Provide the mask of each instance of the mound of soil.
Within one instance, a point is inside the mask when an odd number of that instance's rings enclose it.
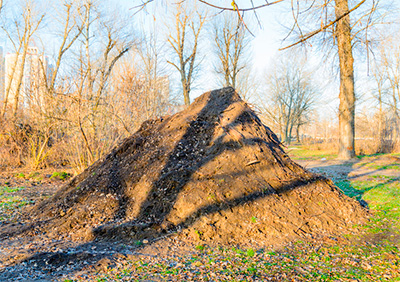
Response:
[[[309,236],[336,234],[364,219],[366,212],[356,201],[345,196],[327,179],[309,172],[292,161],[283,151],[275,134],[261,122],[257,116],[232,88],[224,88],[203,94],[187,109],[170,117],[145,122],[137,132],[58,191],[55,196],[44,201],[29,211],[29,217],[36,222],[27,232],[34,234],[42,233],[53,236],[85,241],[100,238],[109,238],[133,240],[152,240],[174,231],[193,238],[216,243],[243,243],[247,241],[264,245],[271,245]]]

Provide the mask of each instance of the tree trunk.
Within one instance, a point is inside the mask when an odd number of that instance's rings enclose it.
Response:
[[[297,142],[300,143],[301,142],[300,137],[300,133],[299,135],[300,131],[299,128],[300,130],[300,124],[297,124],[296,129],[296,134]]]
[[[190,95],[189,97],[190,91],[190,87],[187,82],[186,80],[183,84],[183,90],[184,102],[185,106],[189,106],[190,104]]]
[[[339,97],[340,101],[339,110],[339,149],[338,158],[343,159],[352,159],[355,155],[354,145],[355,129],[355,102],[354,83],[353,58],[352,51],[351,34],[350,19],[349,15],[347,15],[337,22],[336,35],[338,50],[340,69],[340,92]],[[339,17],[348,11],[348,0],[335,0],[336,17]]]

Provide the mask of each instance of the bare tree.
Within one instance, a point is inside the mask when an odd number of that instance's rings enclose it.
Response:
[[[25,62],[31,40],[41,24],[45,15],[44,13],[38,13],[34,4],[30,1],[25,1],[20,3],[22,11],[21,18],[17,18],[13,19],[13,30],[10,30],[9,27],[3,25],[2,27],[13,46],[15,54],[10,66],[8,66],[5,89],[3,108],[0,114],[4,119],[10,98],[12,98],[12,109],[13,117],[16,118],[20,101],[21,91],[23,85],[23,81],[25,66]]]
[[[185,105],[190,105],[190,94],[194,77],[194,73],[197,66],[196,63],[196,57],[198,53],[198,44],[200,33],[206,20],[206,16],[195,10],[190,12],[189,7],[185,6],[185,3],[178,3],[176,13],[174,14],[175,22],[174,30],[171,31],[168,37],[168,41],[176,58],[174,61],[169,60],[168,63],[176,68],[180,75],[181,84],[183,91],[184,101]]]
[[[98,2],[89,0],[81,1],[64,2],[63,10],[58,12],[64,17],[59,17],[60,24],[63,28],[58,34],[58,46],[54,61],[55,63],[54,71],[47,80],[47,94],[46,109],[41,109],[42,115],[51,121],[53,125],[57,122],[57,126],[54,130],[58,136],[65,136],[61,141],[67,148],[64,158],[68,159],[72,165],[81,170],[92,163],[103,154],[119,140],[119,135],[114,121],[115,117],[112,112],[112,107],[115,102],[111,100],[114,96],[112,86],[109,82],[114,68],[117,63],[130,49],[133,44],[133,36],[128,31],[129,26],[123,16],[109,11],[103,12]]]
[[[375,87],[372,94],[373,98],[375,99],[378,104],[378,116],[377,114],[378,122],[378,142],[380,142],[384,139],[385,123],[385,115],[384,111],[385,103],[385,99],[387,95],[386,81],[387,79],[385,74],[383,70],[379,68],[376,62],[373,66],[372,71],[372,76],[374,81]]]
[[[57,5],[56,9],[54,12],[55,17],[54,20],[58,22],[60,27],[60,32],[57,33],[57,36],[60,40],[58,51],[55,55],[55,64],[50,77],[46,78],[46,88],[49,93],[54,93],[57,77],[59,73],[63,58],[77,40],[82,33],[83,29],[83,25],[84,21],[80,22],[78,17],[79,13],[78,11],[84,8],[78,1],[70,0],[63,0],[61,5]]]
[[[111,99],[115,102],[110,104],[111,110],[123,127],[126,132],[131,133],[137,129],[145,120],[158,117],[165,115],[168,109],[169,101],[169,78],[164,71],[160,56],[162,47],[157,39],[156,30],[154,29],[145,35],[132,51],[124,58],[120,60],[113,72],[112,87],[111,95],[116,95]]]
[[[317,2],[317,1],[311,6],[298,7],[293,26],[293,30],[298,30],[298,34],[297,41],[292,46],[298,43],[308,41],[323,47],[328,55],[331,51],[338,60],[339,78],[340,83],[339,100],[339,147],[338,158],[345,159],[349,159],[355,156],[355,109],[356,103],[354,73],[354,52],[357,50],[366,50],[367,59],[371,49],[375,43],[371,36],[373,28],[384,21],[384,13],[379,13],[380,9],[380,0],[369,2],[364,0],[360,0],[350,7],[348,0],[324,1]],[[304,14],[302,11],[308,11]],[[316,22],[320,22],[317,26]]]
[[[400,111],[399,107],[400,95],[400,56],[399,39],[398,35],[386,37],[384,42],[380,47],[380,51],[375,58],[374,64],[372,66],[372,73],[375,86],[373,89],[373,97],[378,104],[378,111],[377,115],[378,121],[378,134],[380,145],[380,151],[384,152],[389,151],[396,139],[400,138]]]
[[[304,125],[309,121],[308,117],[315,105],[317,92],[312,84],[312,80],[311,73],[306,68],[306,61],[299,61],[292,52],[289,56],[281,57],[281,60],[274,64],[267,76],[266,80],[267,86],[267,90],[266,98],[261,109],[268,121],[275,125],[278,129],[282,139],[288,144],[291,142],[293,130],[296,130],[297,136],[299,135],[299,128]]]
[[[383,69],[381,68],[384,72],[386,80],[387,92],[390,93],[390,102],[391,110],[396,118],[400,119],[398,104],[400,101],[400,48],[398,44],[399,40],[386,42],[386,47],[382,48],[381,57],[381,61]]]
[[[153,22],[152,30],[142,37],[139,47],[138,54],[140,58],[140,62],[142,79],[144,82],[144,91],[143,95],[145,99],[144,118],[148,119],[161,116],[165,113],[169,97],[169,77],[165,73],[165,64],[160,60],[160,56],[162,53],[165,46],[160,44],[157,33],[155,22]]]
[[[84,167],[92,163],[104,153],[105,147],[99,146],[102,136],[107,130],[108,125],[104,116],[107,105],[107,88],[109,79],[113,68],[119,59],[129,50],[133,43],[129,37],[126,37],[124,33],[126,24],[118,15],[114,14],[103,15],[96,3],[90,0],[86,0],[80,12],[83,29],[77,59],[78,64],[76,65],[74,93],[76,106],[74,114],[76,118],[73,121],[77,128],[85,149],[84,160],[80,165]],[[92,37],[95,32],[96,37]]]
[[[49,14],[45,32],[53,34],[55,48],[54,57],[50,62],[54,67],[50,72],[44,54],[49,53],[49,49],[40,50],[41,61],[39,65],[41,81],[35,86],[39,92],[38,96],[45,99],[43,103],[34,103],[28,99],[23,114],[18,115],[22,128],[16,128],[10,120],[2,120],[1,130],[11,134],[1,134],[0,146],[11,144],[0,151],[2,161],[8,153],[9,163],[18,160],[18,165],[26,164],[36,168],[44,166],[50,163],[66,164],[66,162],[79,172],[99,158],[120,140],[135,129],[131,124],[137,124],[136,117],[140,116],[142,108],[137,110],[134,115],[129,115],[134,109],[128,99],[122,100],[130,95],[142,98],[144,93],[150,93],[148,101],[149,117],[160,114],[164,106],[153,101],[156,97],[158,85],[169,80],[153,74],[154,57],[145,64],[152,79],[143,79],[146,67],[142,70],[137,65],[137,72],[124,74],[131,77],[133,90],[127,91],[127,96],[117,96],[122,93],[116,89],[121,86],[110,80],[114,75],[114,70],[120,61],[133,47],[135,38],[122,10],[120,15],[108,9],[104,11],[100,1],[86,0],[82,1],[68,0],[58,0]],[[32,10],[31,22],[35,23],[25,37],[23,21],[12,30],[12,25],[3,27],[14,42],[17,58],[23,59],[24,47],[28,48],[24,60],[29,61],[30,42],[27,37],[34,38],[36,42],[41,42],[38,30],[43,22],[43,18],[34,15]],[[13,74],[14,84],[21,80],[18,63]],[[15,6],[16,13],[26,11],[27,6]],[[1,110],[1,115],[6,115],[6,111],[12,103],[8,102]],[[20,84],[20,93],[27,88]],[[132,62],[126,61],[126,65],[133,65]],[[125,116],[121,116],[122,111],[126,111]],[[30,134],[19,134],[24,131]],[[150,114],[150,109],[155,111]]]
[[[248,54],[246,53],[250,41],[247,35],[247,30],[239,17],[233,19],[225,14],[222,24],[217,19],[214,23],[213,28],[213,32],[215,51],[217,58],[216,71],[222,78],[224,86],[231,86],[235,89],[238,85],[238,79],[240,74],[247,65]]]

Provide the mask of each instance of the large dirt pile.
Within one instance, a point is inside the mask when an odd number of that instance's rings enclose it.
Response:
[[[362,220],[367,212],[355,201],[345,196],[327,179],[309,172],[289,159],[281,148],[276,136],[256,115],[231,87],[204,93],[187,109],[168,118],[145,122],[136,133],[57,192],[55,196],[43,202],[30,211],[37,223],[30,232],[69,237],[78,240],[91,240],[98,238],[153,239],[171,231],[178,231],[201,240],[223,243],[238,243],[250,241],[268,245],[310,235],[334,234]]]

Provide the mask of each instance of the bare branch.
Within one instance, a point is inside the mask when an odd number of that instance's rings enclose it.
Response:
[[[302,38],[294,43],[288,46],[279,49],[280,51],[285,50],[304,42],[316,35],[332,26],[339,21],[361,6],[366,0],[362,0],[355,6],[351,9],[341,15],[334,20],[330,22],[322,27],[306,35]]]

